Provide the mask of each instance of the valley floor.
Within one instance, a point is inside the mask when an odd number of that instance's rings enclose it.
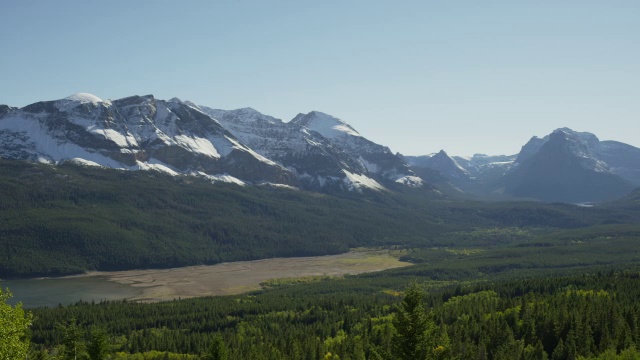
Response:
[[[385,270],[407,266],[412,263],[402,262],[391,250],[356,249],[344,254],[312,257],[281,258],[223,263],[209,266],[195,266],[167,269],[136,270],[105,272],[92,272],[75,277],[103,277],[109,281],[142,289],[141,293],[129,299],[134,301],[149,302],[206,296],[239,294],[260,289],[271,282],[286,279],[329,276],[333,277]]]

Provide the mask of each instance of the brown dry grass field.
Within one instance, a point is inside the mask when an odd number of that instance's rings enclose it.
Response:
[[[238,294],[261,289],[263,284],[275,279],[305,278],[320,276],[340,276],[378,271],[412,265],[398,260],[399,254],[391,250],[356,249],[346,253],[338,255],[311,257],[281,258],[225,263],[208,266],[195,266],[179,268],[155,270],[140,270],[105,272],[91,272],[83,276],[104,276],[110,281],[142,289],[142,294],[128,300],[144,302],[151,302],[195,297]]]

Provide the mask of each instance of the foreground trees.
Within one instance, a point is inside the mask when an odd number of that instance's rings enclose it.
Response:
[[[20,304],[13,307],[5,302],[13,295],[7,290],[3,292],[0,287],[0,359],[21,359],[26,357],[29,346],[30,340],[27,334],[32,319],[31,314],[25,313]]]
[[[100,304],[79,303],[73,306],[34,309],[33,341],[35,350],[43,352],[41,359],[59,359],[67,349],[86,349],[76,353],[79,357],[104,347],[99,335],[91,336],[89,330],[93,325],[107,330],[107,360],[171,360],[222,359],[235,360],[245,359],[260,360],[298,359],[307,360],[393,360],[398,359],[521,360],[584,359],[621,360],[640,359],[640,271],[622,271],[558,277],[543,277],[435,288],[428,281],[424,285],[412,284],[401,293],[397,278],[378,277],[323,281],[308,285],[286,286],[259,293],[225,297],[193,299],[151,304],[139,304],[127,302],[108,302]],[[85,335],[77,337],[66,324],[74,317]]]
[[[393,337],[393,351],[392,355],[393,359],[410,360],[439,360],[452,359],[450,345],[450,340],[447,334],[446,327],[442,329],[436,325],[430,314],[427,311],[424,304],[424,291],[418,283],[413,280],[408,287],[402,302],[399,307],[392,322],[395,330]]]
[[[433,321],[428,318],[423,302],[423,295],[422,290],[417,282],[412,282],[406,291],[405,296],[393,321],[396,332],[393,338],[393,348],[396,359],[407,360],[428,359],[435,347],[435,335],[437,327]]]
[[[220,335],[216,335],[213,340],[212,344],[210,345],[206,355],[204,356],[204,360],[228,360],[228,351],[221,336]]]
[[[89,356],[90,360],[101,360],[105,358],[108,354],[108,337],[106,333],[103,329],[93,327],[91,334],[91,340],[87,348],[87,352]]]

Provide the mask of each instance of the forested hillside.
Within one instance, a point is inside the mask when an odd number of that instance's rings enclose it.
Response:
[[[495,227],[574,228],[606,223],[630,223],[638,220],[637,212],[621,209],[584,208],[571,205],[516,202],[504,203],[454,202],[433,194],[409,189],[404,193],[376,192],[334,196],[270,186],[248,187],[217,183],[191,177],[174,177],[154,172],[131,172],[66,165],[56,167],[0,159],[0,278],[8,277],[73,274],[89,270],[113,270],[139,268],[161,268],[263,258],[335,254],[359,246],[385,246],[396,245],[414,247],[448,245],[457,243],[456,232]]]
[[[52,167],[15,162],[3,162],[0,178],[1,218],[3,226],[0,230],[0,276],[62,275],[92,269],[108,270],[153,267],[157,268],[282,256],[297,256],[335,254],[366,243],[389,243],[394,241],[398,226],[393,223],[400,217],[416,224],[416,229],[401,235],[404,239],[428,231],[436,233],[444,227],[423,222],[421,214],[407,210],[393,215],[393,210],[362,199],[339,198],[273,187],[249,188],[225,184],[212,184],[208,181],[189,177],[174,178],[153,172],[129,172],[83,168],[71,166]]]

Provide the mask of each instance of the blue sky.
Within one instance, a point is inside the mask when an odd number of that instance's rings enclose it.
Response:
[[[595,133],[601,140],[614,139],[640,147],[640,2],[636,1],[312,1],[60,1],[5,0],[0,2],[0,103],[20,107],[36,101],[58,99],[77,92],[88,92],[108,100],[136,94],[152,94],[164,100],[175,96],[215,108],[230,109],[248,106],[287,121],[298,113],[318,110],[340,117],[370,139],[408,156],[444,150],[453,155],[490,154],[514,154],[532,135],[544,135],[561,126]]]

